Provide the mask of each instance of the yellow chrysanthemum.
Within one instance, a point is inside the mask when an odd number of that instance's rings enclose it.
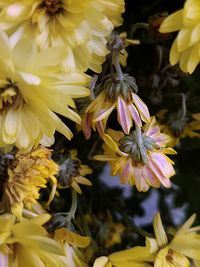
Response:
[[[147,191],[151,185],[152,186],[158,188],[161,184],[168,188],[169,188],[171,184],[169,178],[175,174],[173,163],[165,154],[173,154],[177,153],[170,147],[166,147],[170,139],[169,136],[160,132],[160,127],[156,124],[156,120],[153,116],[150,122],[145,125],[143,132],[137,127],[135,131],[130,132],[130,134],[126,135],[122,132],[109,129],[103,137],[105,144],[103,145],[104,155],[98,155],[94,156],[94,159],[102,161],[108,161],[111,167],[111,175],[116,175],[120,176],[121,183],[127,183],[134,186],[135,185],[139,191]]]
[[[199,261],[200,259],[200,235],[196,232],[200,230],[200,226],[191,228],[196,216],[195,215],[191,216],[173,236],[168,241],[168,237],[164,229],[159,212],[154,217],[153,223],[155,235],[155,239],[153,238],[147,238],[146,242],[148,247],[150,246],[151,253],[155,255],[154,267],[158,267],[162,266],[171,267],[187,267],[191,266],[189,259],[193,259]]]
[[[102,64],[108,51],[106,47],[106,39],[109,35],[115,26],[119,26],[122,21],[121,14],[124,10],[124,0],[51,0],[35,0],[25,1],[3,0],[0,5],[1,10],[0,17],[0,27],[7,31],[13,38],[19,39],[24,35],[35,39],[39,47],[43,49],[48,47],[60,45],[65,47],[66,51],[65,59],[63,62],[63,67],[68,70],[74,70],[85,71],[88,67],[95,71],[100,72]]]
[[[46,230],[41,226],[48,221],[51,215],[46,214],[40,215],[30,220],[25,219],[19,223],[15,223],[15,217],[10,214],[0,215],[0,241],[0,266],[3,267],[15,266],[16,267],[22,267],[26,266],[33,267],[69,267],[62,259],[62,255],[64,255],[64,251],[58,242],[48,237]]]
[[[161,25],[160,30],[161,33],[166,33],[170,32],[179,31],[178,35],[173,43],[170,53],[170,63],[173,65],[179,62],[182,71],[192,73],[200,61],[200,56],[199,52],[200,46],[200,0],[186,0],[185,4],[183,9],[177,11],[166,18]]]
[[[32,204],[36,202],[40,195],[38,191],[42,188],[45,188],[49,180],[53,182],[53,186],[52,191],[49,198],[50,203],[55,193],[56,187],[56,179],[54,175],[56,175],[58,171],[58,166],[50,157],[52,152],[48,149],[41,146],[37,148],[26,154],[17,153],[14,160],[10,164],[8,171],[8,177],[4,185],[4,200],[3,202],[6,210],[10,211],[20,219],[22,219],[22,211],[24,206],[31,209]]]
[[[140,247],[139,246],[125,250],[113,253],[107,257],[103,256],[96,259],[94,263],[93,267],[151,267],[152,265],[147,262],[152,262],[154,258],[150,253],[148,247]]]
[[[51,139],[56,130],[62,133],[69,139],[73,136],[69,129],[60,119],[55,113],[60,114],[80,124],[80,117],[72,110],[67,106],[75,107],[72,97],[83,97],[89,95],[89,90],[82,86],[88,85],[88,76],[78,73],[61,73],[58,64],[62,57],[62,51],[60,47],[51,48],[38,52],[36,47],[32,40],[23,39],[16,43],[14,39],[6,37],[6,34],[0,31],[0,124],[0,148],[9,145],[13,145],[22,150],[30,149],[38,144],[44,135]]]

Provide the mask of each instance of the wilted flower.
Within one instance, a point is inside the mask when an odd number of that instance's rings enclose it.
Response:
[[[93,236],[95,236],[95,242],[98,243],[101,247],[108,248],[117,244],[120,244],[122,241],[122,236],[125,230],[125,227],[122,222],[113,220],[113,217],[110,212],[107,211],[106,213],[90,214],[89,213],[84,215],[84,221],[86,222],[90,229]]]
[[[101,72],[101,65],[103,62],[108,51],[106,47],[106,39],[109,35],[115,26],[119,26],[122,22],[121,12],[124,12],[124,0],[75,0],[71,1],[65,0],[42,0],[19,1],[17,2],[13,0],[9,1],[3,1],[0,5],[1,12],[0,15],[0,27],[9,32],[12,37],[19,40],[22,36],[27,36],[32,39],[36,40],[38,46],[42,49],[53,46],[64,46],[66,50],[65,60],[63,62],[63,67],[67,70],[85,71],[88,67],[97,72]]]
[[[51,201],[55,193],[57,181],[55,177],[58,171],[58,166],[51,158],[51,150],[41,146],[25,154],[22,154],[18,152],[15,157],[10,163],[8,170],[8,176],[4,184],[4,188],[3,203],[6,211],[10,211],[20,219],[22,219],[22,213],[23,207],[31,208],[32,204],[36,202],[37,199],[39,199],[40,193],[39,192],[41,188],[45,188],[48,182],[51,181],[53,184],[52,191],[50,195],[48,205]]]
[[[173,65],[179,62],[182,71],[192,73],[200,61],[199,49],[200,47],[200,30],[199,32],[200,14],[199,10],[200,8],[200,2],[197,0],[186,0],[185,5],[184,3],[184,8],[175,12],[166,18],[161,25],[160,32],[165,33],[179,31],[179,32],[171,48],[170,55],[170,63]]]
[[[82,193],[82,191],[79,185],[80,184],[91,186],[92,184],[88,179],[84,177],[85,175],[93,173],[92,172],[92,170],[87,165],[83,165],[77,156],[77,150],[74,149],[69,152],[69,155],[60,160],[59,161],[58,183],[58,187],[63,188],[71,187],[78,193]]]
[[[49,220],[50,216],[49,214],[40,215],[32,219],[23,219],[23,221],[15,224],[15,217],[10,214],[5,214],[0,216],[0,237],[1,241],[0,250],[0,263],[2,267],[6,267],[13,266],[20,267],[24,266],[41,267],[47,266],[52,267],[66,267],[68,266],[64,260],[63,262],[61,255],[64,255],[64,252],[60,244],[54,240],[48,237],[46,230],[41,226]]]
[[[138,128],[127,135],[119,131],[109,130],[103,137],[105,144],[103,145],[104,151],[104,155],[98,155],[94,157],[94,159],[109,162],[111,167],[111,175],[119,175],[122,183],[128,183],[131,185],[135,185],[139,191],[147,191],[150,186],[159,187],[161,183],[166,187],[170,187],[170,182],[169,178],[175,174],[172,164],[174,163],[164,154],[175,154],[174,150],[170,148],[166,148],[166,144],[169,142],[170,138],[169,136],[160,132],[160,128],[157,124],[153,116],[150,123],[146,124],[143,132]]]
[[[87,116],[89,121],[93,120],[90,124],[89,122],[85,128],[92,126],[93,130],[97,128],[101,136],[103,134],[109,117],[113,110],[117,107],[117,115],[118,121],[122,128],[125,133],[128,134],[132,126],[134,121],[137,126],[142,127],[142,121],[147,122],[150,120],[150,117],[148,109],[146,105],[139,97],[136,93],[138,88],[135,82],[135,79],[127,74],[123,74],[123,79],[119,80],[113,81],[111,77],[107,78],[104,83],[103,90],[90,104],[86,109]]]
[[[23,39],[13,46],[12,39],[10,39],[0,30],[0,69],[1,67],[0,79],[0,146],[3,147],[7,145],[14,145],[20,149],[27,150],[37,145],[44,135],[52,139],[56,129],[69,139],[73,136],[69,129],[54,112],[62,115],[80,124],[80,117],[72,110],[67,106],[76,107],[71,97],[83,97],[89,95],[89,90],[83,86],[88,84],[88,77],[83,74],[77,73],[61,73],[57,65],[62,57],[62,50],[58,47],[51,48],[38,52],[36,47],[32,40]]]
[[[161,110],[157,113],[157,119],[158,117],[160,127],[163,133],[165,133],[169,135],[171,139],[169,143],[167,144],[172,147],[173,147],[180,144],[181,140],[187,137],[192,138],[196,137],[200,137],[200,120],[198,114],[199,113],[193,114],[192,113],[192,118],[190,122],[188,117],[181,118],[179,114],[177,113],[172,113],[168,116],[167,117],[167,112],[169,112],[165,109]]]
[[[195,218],[195,214],[188,219],[174,234],[170,233],[169,238],[164,229],[159,212],[154,216],[153,223],[155,235],[155,238],[146,238],[147,247],[150,247],[151,254],[155,255],[154,267],[158,267],[162,266],[179,267],[187,267],[191,266],[189,261],[192,259],[200,261],[200,235],[196,232],[200,230],[200,226],[191,228],[191,227],[194,222]]]

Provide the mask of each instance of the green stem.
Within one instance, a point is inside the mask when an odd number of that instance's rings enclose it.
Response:
[[[92,77],[89,87],[91,92],[90,99],[91,101],[95,99],[94,91],[96,84],[96,83],[98,79],[98,75],[94,74]]]
[[[136,126],[136,131],[135,129],[137,138],[137,144],[139,149],[140,155],[140,159],[141,163],[145,164],[147,163],[147,159],[146,150],[143,143],[142,136],[142,132],[140,127]]]
[[[122,81],[124,78],[122,70],[119,62],[119,58],[120,52],[115,52],[115,50],[112,54],[112,64],[114,65],[116,72],[117,76],[117,80]]]
[[[72,195],[72,202],[71,207],[68,213],[69,214],[68,218],[71,218],[68,220],[72,221],[70,220],[74,219],[77,208],[77,195],[76,191],[72,189],[71,191]]]
[[[145,23],[134,23],[131,28],[130,31],[130,37],[132,38],[133,37],[136,30],[139,29],[146,29],[146,31],[149,27],[149,24]]]
[[[186,115],[187,111],[186,102],[186,95],[183,93],[181,93],[182,103],[182,112],[181,119],[183,119]]]

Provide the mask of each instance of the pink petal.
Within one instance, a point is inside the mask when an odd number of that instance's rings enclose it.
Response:
[[[95,113],[95,118],[94,116],[93,122],[100,121],[106,118],[108,118],[111,113],[115,107],[116,106],[111,104],[111,106],[106,107],[108,108],[103,109],[102,108],[99,112]]]
[[[170,183],[169,177],[167,177],[164,175],[163,174],[160,169],[155,163],[155,162],[150,159],[149,159],[148,163],[148,167],[152,170],[153,174],[157,177],[164,186],[168,188],[171,186],[171,181]]]
[[[170,177],[174,175],[175,173],[174,169],[171,163],[167,160],[168,158],[167,156],[161,153],[156,153],[152,152],[151,154],[151,158],[152,160],[158,167],[165,177],[169,178]]]
[[[92,120],[91,115],[90,113],[87,113],[83,116],[82,121],[82,128],[84,135],[87,140],[90,139],[91,135]]]
[[[146,105],[138,96],[139,95],[133,94],[132,95],[133,101],[139,112],[142,120],[145,122],[149,122],[150,118],[150,115],[148,109]]]
[[[102,137],[105,131],[105,126],[104,126],[102,121],[98,121],[96,124],[96,127],[100,136]]]
[[[146,192],[149,188],[149,186],[146,180],[146,177],[143,175],[142,168],[138,168],[136,167],[135,166],[134,171],[135,184],[138,190],[138,191],[142,192],[140,191]]]
[[[132,118],[136,124],[137,126],[141,127],[142,125],[142,124],[139,114],[137,110],[132,103],[130,106],[129,104],[129,110],[131,114]]]
[[[121,183],[124,184],[128,183],[130,174],[131,174],[132,169],[131,166],[132,168],[131,163],[131,159],[129,159],[124,168],[121,174],[120,179]]]
[[[157,188],[160,186],[160,181],[153,173],[151,169],[147,166],[146,165],[143,169],[143,174],[146,178],[148,182],[148,184],[149,184],[154,187]]]
[[[123,131],[127,134],[129,134],[131,126],[132,126],[132,121],[129,111],[128,106],[121,97],[118,97],[117,109],[118,113],[118,121],[119,123],[122,127]]]

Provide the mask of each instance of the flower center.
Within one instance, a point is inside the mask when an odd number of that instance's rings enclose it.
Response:
[[[59,13],[62,9],[62,0],[44,0],[43,2],[43,6],[46,7],[47,12],[51,14]]]
[[[133,161],[134,166],[135,165],[140,165],[144,166],[147,162],[147,152],[155,149],[159,149],[159,147],[153,139],[141,133],[141,132],[138,128],[134,131],[130,132],[130,134],[126,135],[122,138],[119,141],[119,148],[121,151],[126,153],[130,155]]]
[[[21,95],[19,91],[19,89],[15,83],[14,83],[9,79],[7,79],[5,83],[5,84],[0,87],[0,111],[11,106],[16,109],[21,105],[22,105],[24,101],[22,96]]]

